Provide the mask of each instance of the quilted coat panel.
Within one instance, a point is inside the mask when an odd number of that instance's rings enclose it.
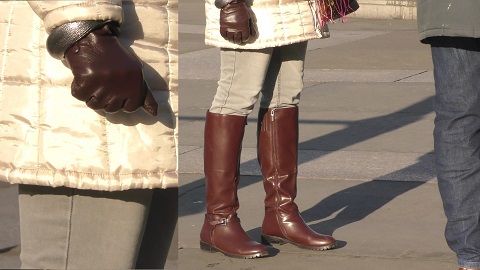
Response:
[[[144,61],[144,73],[159,105],[158,116],[153,118],[140,109],[134,113],[121,113],[107,114],[89,109],[84,103],[73,98],[70,93],[71,73],[64,63],[51,57],[44,46],[47,36],[42,18],[38,17],[26,1],[0,1],[0,150],[0,181],[51,186],[64,186],[83,189],[108,190],[122,190],[136,188],[165,188],[177,185],[177,100],[178,78],[177,42],[177,0],[153,1],[123,1],[119,6],[123,14],[120,41],[134,52]],[[45,6],[35,8],[49,9],[57,2],[61,4],[93,1],[34,1]],[[115,9],[107,12],[116,13]]]
[[[219,34],[219,16],[220,10],[214,6],[214,0],[205,0],[206,20],[205,43],[216,47],[238,49],[258,49],[270,47],[276,47],[328,36],[327,31],[321,31],[320,27],[315,21],[312,9],[313,0],[259,0],[247,1],[247,4],[250,8],[251,16],[258,33],[257,37],[251,39],[245,44],[237,45],[226,40]]]

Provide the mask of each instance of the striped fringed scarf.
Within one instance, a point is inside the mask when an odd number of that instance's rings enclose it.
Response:
[[[317,30],[323,33],[327,23],[331,22],[336,19],[342,18],[342,22],[345,22],[346,20],[345,16],[358,9],[358,3],[354,0],[310,0],[310,6],[314,15],[315,27]]]

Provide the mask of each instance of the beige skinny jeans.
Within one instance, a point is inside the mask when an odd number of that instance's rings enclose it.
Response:
[[[291,107],[295,106],[299,103],[300,93],[303,88],[303,77],[304,63],[307,46],[307,41],[279,47],[255,50],[221,49],[221,73],[216,94],[211,107],[209,111],[213,113],[232,115],[249,115],[262,92],[260,106],[263,108],[272,108]]]

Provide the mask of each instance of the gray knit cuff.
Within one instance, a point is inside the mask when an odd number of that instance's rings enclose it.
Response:
[[[51,33],[47,39],[46,44],[47,50],[51,56],[57,59],[63,59],[65,53],[73,44],[89,34],[91,32],[102,27],[111,21],[98,21],[86,20],[84,21],[78,21],[74,22],[66,23],[55,28]]]
[[[220,9],[224,7],[232,2],[237,1],[235,0],[215,0],[215,6]]]

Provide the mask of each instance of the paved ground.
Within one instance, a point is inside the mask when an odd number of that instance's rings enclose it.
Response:
[[[355,19],[331,25],[331,38],[309,42],[305,74],[306,86],[302,94],[300,113],[299,195],[297,201],[304,217],[314,230],[332,235],[339,240],[340,247],[335,250],[320,252],[302,250],[290,245],[271,247],[271,257],[257,260],[242,260],[229,258],[217,253],[204,253],[199,248],[199,233],[203,218],[205,199],[202,152],[204,116],[211,103],[219,73],[219,50],[203,45],[203,17],[196,12],[204,5],[199,1],[185,0],[180,7],[180,140],[179,241],[179,264],[181,269],[420,269],[456,269],[456,258],[446,245],[443,235],[445,220],[437,187],[433,164],[433,100],[434,88],[429,47],[419,43],[416,28],[416,21]],[[243,146],[239,195],[241,206],[239,213],[243,226],[254,239],[259,240],[263,208],[262,202],[264,194],[255,149],[256,110],[249,118]]]
[[[337,250],[317,252],[298,249],[290,245],[270,247],[272,257],[255,260],[232,259],[217,253],[206,253],[199,250],[198,237],[205,205],[202,154],[204,116],[215,91],[219,60],[218,49],[203,45],[203,32],[202,1],[182,0],[180,7],[180,144],[179,237],[179,269],[192,269],[400,269],[456,269],[455,257],[444,242],[443,229],[445,222],[432,165],[433,93],[432,66],[428,47],[417,42],[416,21],[359,19],[352,19],[344,24],[338,23],[330,26],[332,38],[309,42],[305,75],[306,86],[302,96],[300,118],[299,195],[297,200],[304,218],[316,231],[335,235],[340,244]],[[249,118],[244,144],[239,194],[241,205],[239,213],[244,227],[251,236],[259,240],[263,194],[259,169],[255,159],[255,133],[256,111]],[[17,268],[19,251],[16,188],[0,184],[0,268]]]

